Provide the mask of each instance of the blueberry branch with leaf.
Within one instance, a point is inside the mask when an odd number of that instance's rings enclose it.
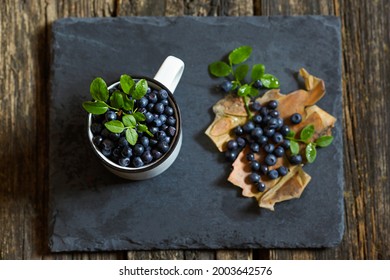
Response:
[[[249,71],[250,67],[249,65],[243,63],[248,60],[252,52],[252,48],[249,46],[241,46],[230,52],[228,56],[229,63],[222,61],[218,61],[214,62],[209,65],[209,70],[212,75],[216,77],[225,77],[231,80],[229,80],[224,82],[220,87],[226,92],[234,92],[243,99],[247,113],[250,119],[254,116],[249,107],[250,99],[259,95],[259,89],[264,88],[270,89],[279,88],[279,80],[274,76],[265,72],[265,66],[262,64],[256,64],[252,66],[251,75],[251,81],[249,84],[244,81]]]
[[[93,100],[89,101],[83,102],[82,107],[89,113],[96,115],[101,115],[106,113],[110,109],[118,116],[103,124],[111,133],[120,133],[125,132],[126,139],[130,145],[136,145],[138,138],[138,132],[144,132],[153,137],[153,134],[149,131],[147,126],[143,123],[146,119],[144,113],[138,112],[134,102],[144,97],[148,90],[148,85],[145,79],[134,81],[131,76],[125,74],[120,76],[120,88],[118,87],[110,95],[106,82],[100,77],[94,79],[90,86],[90,92]]]

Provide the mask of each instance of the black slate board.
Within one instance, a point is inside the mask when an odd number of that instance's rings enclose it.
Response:
[[[82,251],[205,248],[287,248],[336,246],[342,238],[344,226],[343,191],[343,168],[341,82],[340,21],[337,17],[306,16],[302,17],[167,18],[147,17],[91,19],[62,19],[53,24],[50,126],[50,247],[52,251]],[[211,79],[207,69],[209,63],[222,58],[227,52],[241,45],[250,45],[255,49],[248,63],[265,63],[268,72],[280,77],[282,92],[287,93],[302,86],[297,80],[297,70],[302,67],[326,81],[327,94],[318,105],[338,118],[334,133],[334,144],[318,153],[317,162],[304,168],[313,178],[300,199],[277,204],[275,212],[258,208],[255,200],[241,197],[239,190],[226,181],[229,166],[204,133],[214,117],[210,108],[223,96],[214,89],[220,81]],[[133,182],[114,177],[95,158],[86,141],[85,132],[86,113],[81,108],[82,101],[89,99],[89,84],[94,77],[99,76],[110,82],[115,82],[122,73],[153,76],[167,55],[175,55],[186,63],[184,74],[175,94],[183,115],[183,145],[177,161],[164,174],[147,181]]]

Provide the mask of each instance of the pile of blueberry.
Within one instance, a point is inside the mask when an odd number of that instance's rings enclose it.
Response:
[[[234,133],[236,138],[227,142],[227,150],[225,154],[227,160],[233,162],[244,147],[249,144],[250,150],[246,155],[246,159],[250,165],[252,173],[249,176],[249,181],[257,186],[258,191],[263,192],[265,189],[265,185],[261,180],[262,178],[275,179],[279,177],[287,175],[289,171],[286,166],[281,166],[276,169],[271,169],[277,162],[278,158],[289,155],[288,150],[290,146],[290,141],[286,138],[290,132],[290,127],[284,123],[277,108],[278,106],[278,101],[272,100],[263,106],[257,102],[251,103],[251,110],[255,113],[252,119],[251,119],[242,126],[238,126],[234,128]],[[298,154],[288,156],[290,163],[296,165],[302,163],[302,156]],[[300,114],[296,113],[290,117],[291,124],[297,124],[301,122],[302,118]],[[255,154],[261,152],[262,149],[265,153],[265,156],[261,162],[255,159]]]
[[[134,109],[144,114],[145,118],[145,124],[153,136],[153,138],[145,132],[138,132],[138,138],[137,143],[132,147],[126,139],[125,133],[111,133],[104,125],[106,122],[114,120],[121,120],[121,114],[112,110],[108,110],[104,115],[92,115],[92,119],[91,130],[93,134],[92,140],[94,144],[101,152],[107,158],[123,167],[133,167],[138,168],[157,160],[167,153],[173,141],[172,140],[176,134],[176,116],[167,91],[163,89],[159,90],[148,88],[147,94],[139,100],[135,100]],[[110,91],[111,94],[115,89]]]

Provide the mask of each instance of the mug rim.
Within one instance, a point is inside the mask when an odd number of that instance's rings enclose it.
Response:
[[[162,164],[171,156],[173,152],[177,147],[181,133],[182,126],[181,113],[175,98],[172,92],[164,85],[158,81],[152,78],[146,76],[134,75],[130,76],[135,80],[145,79],[150,87],[149,82],[153,83],[156,86],[167,91],[170,101],[173,103],[176,116],[176,133],[170,146],[169,150],[164,154],[158,160],[140,167],[124,167],[119,165],[103,155],[94,144],[92,140],[93,135],[90,129],[92,122],[92,115],[93,114],[89,113],[87,119],[87,131],[88,141],[91,146],[95,154],[105,166],[115,170],[119,172],[123,172],[128,174],[146,172],[152,170],[156,168]],[[120,81],[116,81],[108,86],[107,88],[110,89],[120,83]],[[151,87],[153,91],[154,87]]]

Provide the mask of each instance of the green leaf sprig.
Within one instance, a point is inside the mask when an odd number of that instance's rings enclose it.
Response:
[[[307,162],[311,163],[315,161],[317,154],[317,147],[326,147],[330,145],[333,141],[333,136],[324,135],[318,138],[314,141],[310,141],[314,135],[315,131],[314,125],[311,124],[306,126],[301,130],[300,137],[297,139],[295,133],[291,130],[286,139],[290,140],[290,150],[293,155],[299,154],[300,147],[299,146],[299,142],[306,144],[305,151],[305,155]]]
[[[249,71],[250,67],[249,65],[243,63],[248,60],[252,52],[252,48],[249,46],[241,46],[230,52],[228,56],[229,63],[222,61],[218,61],[214,62],[209,65],[209,72],[216,77],[227,77],[232,79],[232,86],[231,91],[236,92],[238,96],[242,97],[244,102],[247,113],[250,119],[253,115],[249,108],[250,99],[259,95],[259,90],[254,86],[257,81],[261,81],[262,87],[270,89],[279,88],[280,84],[278,79],[274,76],[265,72],[265,66],[262,64],[256,64],[252,66],[251,75],[251,82],[246,84],[245,79]]]
[[[123,74],[120,78],[120,90],[117,89],[110,95],[106,82],[100,77],[94,79],[90,86],[90,91],[93,101],[87,101],[82,103],[83,108],[89,113],[97,115],[105,114],[110,109],[116,112],[118,119],[109,121],[104,124],[109,131],[113,133],[121,133],[125,131],[125,136],[130,145],[135,145],[138,139],[138,132],[144,132],[151,136],[153,136],[146,125],[142,123],[146,119],[143,113],[137,111],[135,107],[135,100],[139,100],[147,94],[148,86],[146,79],[141,79],[135,82],[130,75]]]

